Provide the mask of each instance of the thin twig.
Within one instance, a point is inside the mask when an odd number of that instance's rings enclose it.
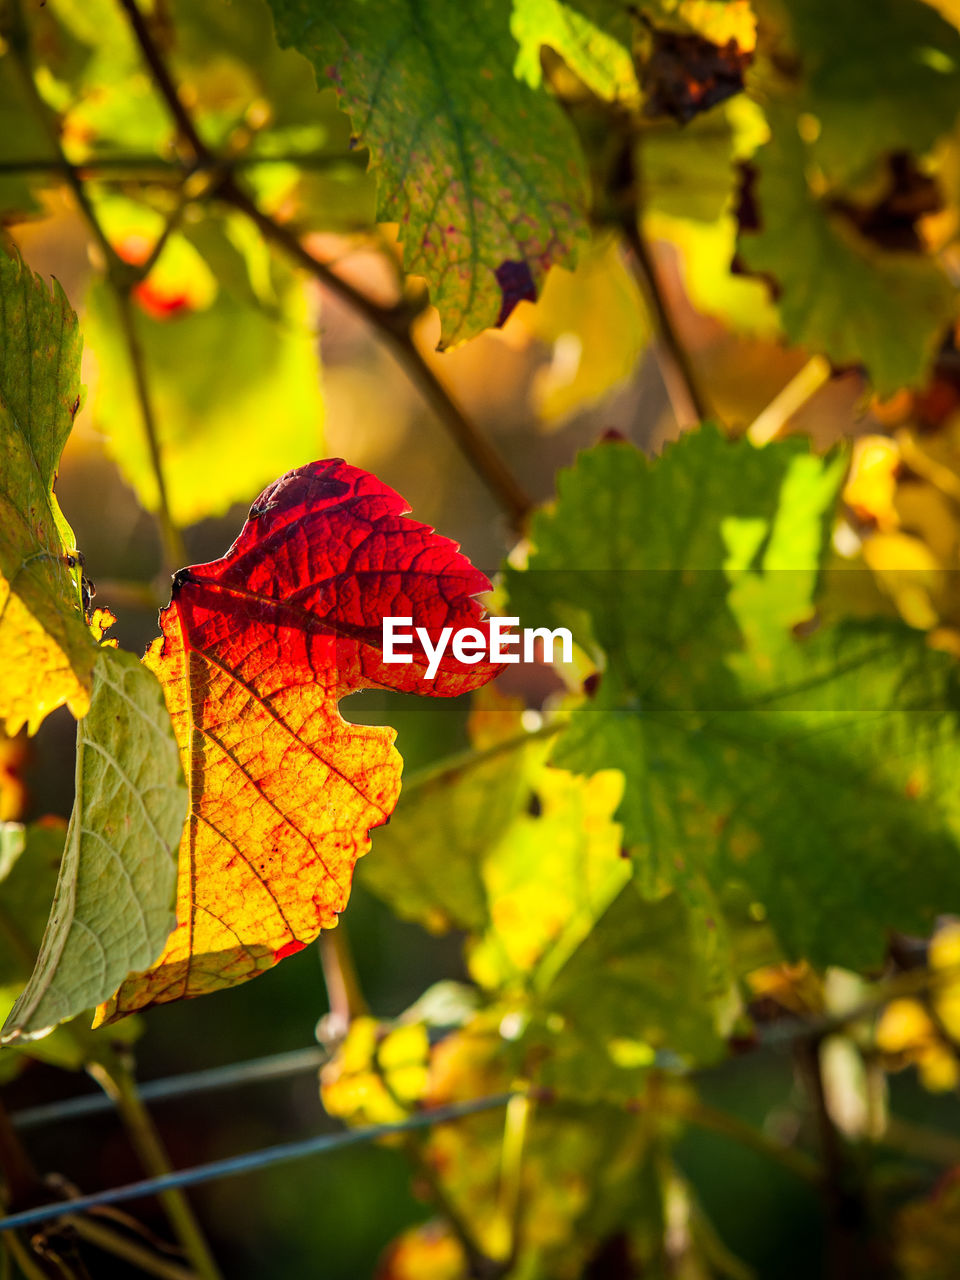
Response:
[[[682,428],[693,427],[710,416],[709,408],[698,384],[691,362],[668,309],[659,284],[655,263],[635,217],[623,221],[622,231],[629,253],[629,261],[636,280],[655,319],[658,339],[661,346],[663,358],[660,365],[663,381],[677,424]]]
[[[134,0],[119,0],[128,17],[135,37],[157,88],[163,97],[173,118],[181,138],[192,150],[197,161],[204,159],[208,154],[207,149],[196,130],[191,117],[180,97],[164,60],[149,28],[147,21]]]
[[[754,445],[762,446],[777,438],[790,419],[806,403],[829,381],[832,371],[829,361],[821,355],[814,355],[790,380],[758,416],[747,430],[747,436]]]
[[[881,1255],[882,1245],[877,1235],[869,1231],[870,1212],[865,1191],[830,1113],[822,1074],[821,1039],[800,1041],[794,1049],[798,1072],[809,1097],[819,1138],[822,1169],[820,1188],[826,1221],[826,1269],[831,1280],[847,1280],[855,1276],[869,1276],[882,1280],[891,1275],[889,1260]]]
[[[228,176],[216,193],[219,198],[247,216],[257,227],[265,239],[277,247],[358,313],[371,325],[398,359],[480,478],[505,511],[515,531],[522,532],[532,507],[532,500],[510,471],[499,452],[466,415],[420,352],[411,334],[411,323],[421,308],[417,303],[402,303],[394,307],[381,307],[340,276],[305,247],[294,232],[264,213],[234,180]]]
[[[522,532],[533,503],[511,472],[498,451],[466,415],[421,354],[411,334],[412,322],[425,306],[425,297],[407,297],[398,306],[385,307],[377,304],[306,249],[294,231],[267,215],[225,169],[218,181],[211,184],[211,193],[250,219],[268,243],[273,244],[365,318],[395,354],[469,462],[502,507],[516,532]],[[149,26],[135,0],[120,0],[157,88],[166,103],[181,140],[192,152],[198,165],[215,174],[221,163],[204,143],[180,95]]]
[[[171,1176],[171,1169],[165,1149],[147,1108],[139,1096],[133,1076],[118,1060],[103,1061],[88,1064],[89,1071],[115,1104],[132,1143],[145,1169],[157,1179]],[[191,1207],[181,1187],[171,1186],[158,1192],[165,1211],[190,1263],[200,1280],[221,1280],[220,1273]]]
[[[820,1184],[820,1168],[817,1161],[803,1151],[776,1142],[762,1131],[732,1113],[708,1105],[695,1098],[681,1099],[664,1097],[657,1104],[676,1117],[691,1125],[725,1137],[780,1165],[805,1182],[815,1185]]]
[[[324,980],[328,997],[329,1011],[325,1035],[319,1038],[336,1042],[344,1036],[354,1018],[362,1016],[370,1011],[361,989],[343,920],[333,929],[320,932],[319,947]]]
[[[158,518],[167,568],[172,572],[186,564],[187,558],[181,534],[172,517],[162,460],[159,433],[147,376],[144,354],[138,333],[130,293],[123,285],[108,277],[111,283],[134,379],[136,393],[158,495]]]
[[[79,1236],[100,1249],[126,1261],[137,1267],[142,1271],[163,1280],[199,1280],[197,1273],[165,1259],[153,1251],[115,1231],[90,1217],[69,1214],[64,1216],[63,1223],[73,1229]]]

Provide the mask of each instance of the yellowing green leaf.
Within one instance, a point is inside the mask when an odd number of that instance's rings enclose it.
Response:
[[[26,827],[16,823],[0,823],[0,1017],[6,1019],[32,971],[56,887],[67,825],[60,819],[47,819]],[[102,1046],[135,1041],[143,1025],[133,1017],[108,1032],[94,1032],[80,1019],[58,1028],[41,1040],[21,1040],[0,1050],[0,1066],[13,1070],[28,1056],[66,1069],[79,1070],[96,1057]]]
[[[275,314],[220,289],[214,301],[204,309],[177,308],[166,320],[139,311],[134,318],[144,355],[173,520],[182,526],[225,511],[233,502],[246,501],[282,469],[306,463],[321,454],[323,412],[316,347],[304,293],[286,274],[276,278]],[[94,420],[108,435],[108,447],[145,507],[156,510],[159,498],[145,434],[137,417],[135,387],[114,300],[104,283],[95,280],[88,297],[87,334],[101,370],[93,406]]]
[[[485,857],[482,870],[488,902],[489,926],[468,954],[471,973],[481,985],[492,988],[532,984],[543,990],[632,874],[629,858],[622,855],[621,828],[611,819],[622,797],[623,779],[616,771],[601,772],[586,780],[562,771],[543,767],[533,778],[540,815],[521,814],[506,828]]]
[[[858,967],[879,960],[888,929],[923,930],[936,913],[960,907],[960,809],[956,797],[958,697],[953,659],[932,651],[918,633],[885,622],[823,626],[804,638],[793,630],[810,622],[827,518],[843,470],[836,459],[818,460],[797,440],[759,449],[704,428],[683,438],[653,465],[628,444],[604,444],[582,455],[575,469],[560,475],[557,506],[532,524],[533,553],[527,571],[507,570],[511,609],[528,625],[554,624],[567,615],[604,670],[594,695],[575,710],[552,755],[554,764],[586,774],[618,767],[627,780],[619,815],[645,891],[654,896],[674,885],[702,914],[712,910],[705,884],[718,896],[739,885],[788,957]],[[586,632],[577,626],[573,606],[589,615]]]
[[[76,545],[52,490],[61,456],[79,400],[80,337],[75,316],[58,284],[52,291],[19,260],[0,249],[0,719],[13,734],[24,724],[33,733],[46,715],[65,702],[77,717],[87,712],[96,646],[84,619],[79,596],[79,570],[66,558]]]
[[[552,422],[601,398],[631,374],[650,337],[649,323],[640,291],[623,261],[617,241],[606,239],[581,252],[577,267],[572,272],[558,266],[549,272],[537,304],[521,303],[507,324],[513,329],[523,329],[552,346],[552,362],[538,372],[532,393],[543,417]]]

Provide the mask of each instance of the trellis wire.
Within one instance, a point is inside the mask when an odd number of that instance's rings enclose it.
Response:
[[[67,1214],[75,1214],[104,1205],[114,1204],[244,1173],[418,1129],[428,1128],[483,1112],[505,1107],[516,1093],[502,1093],[415,1113],[400,1122],[365,1127],[277,1145],[159,1176],[14,1213],[0,1220],[0,1232],[35,1226]]]
[[[185,1073],[139,1084],[138,1091],[142,1100],[148,1103],[217,1090],[243,1084],[282,1078],[322,1067],[329,1059],[329,1051],[319,1045],[233,1064]],[[99,1092],[23,1109],[11,1114],[10,1119],[18,1129],[27,1129],[113,1110],[114,1104],[105,1093]]]

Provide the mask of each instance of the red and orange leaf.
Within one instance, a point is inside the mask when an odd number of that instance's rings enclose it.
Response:
[[[491,585],[449,541],[406,516],[404,500],[371,475],[336,460],[310,464],[284,475],[259,496],[238,539],[222,559],[177,573],[170,603],[161,613],[162,634],[143,659],[160,679],[177,735],[191,798],[180,854],[176,927],[158,961],[145,973],[131,976],[98,1012],[98,1023],[114,1020],[147,1005],[196,996],[247,980],[309,943],[323,927],[333,927],[348,898],[355,862],[369,847],[369,829],[387,821],[399,797],[401,764],[392,729],[348,724],[338,713],[338,699],[367,686],[447,696],[481,686],[500,669],[485,661],[465,666],[447,653],[434,680],[424,678],[428,659],[417,644],[412,664],[383,663],[382,617],[408,616],[436,642],[443,627],[485,626],[477,596]]]

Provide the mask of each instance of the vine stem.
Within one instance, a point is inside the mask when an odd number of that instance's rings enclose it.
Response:
[[[522,534],[533,503],[493,444],[478,430],[420,352],[411,334],[412,323],[425,307],[425,295],[408,296],[395,306],[382,307],[337,274],[330,266],[307,249],[293,230],[279,223],[263,211],[227,170],[217,175],[219,161],[203,141],[181,97],[137,0],[119,0],[158,90],[166,104],[177,129],[181,144],[191,151],[198,167],[211,173],[210,193],[247,217],[267,240],[357,312],[371,325],[400,362],[475,471],[507,515],[514,531]]]
[[[117,1059],[105,1057],[88,1065],[88,1071],[114,1103],[145,1170],[154,1178],[163,1177],[173,1172],[164,1146],[147,1108],[140,1097],[132,1073]],[[158,1195],[177,1237],[199,1280],[223,1280],[202,1231],[182,1188],[174,1187],[159,1191]]]
[[[123,1236],[119,1233],[89,1217],[66,1214],[62,1220],[64,1224],[72,1228],[79,1236],[100,1249],[134,1265],[147,1274],[155,1276],[162,1280],[199,1280],[196,1273],[164,1258],[147,1248]]]
[[[319,947],[324,980],[328,996],[329,1010],[326,1032],[334,1043],[345,1035],[353,1019],[368,1013],[369,1008],[360,985],[345,926],[342,917],[335,928],[322,931],[319,938]]]
[[[700,389],[688,354],[677,331],[661,290],[653,257],[639,226],[637,218],[632,215],[622,223],[622,231],[635,277],[649,307],[653,313],[664,357],[661,361],[661,371],[665,388],[678,426],[685,428],[695,426],[710,416],[708,405]]]
[[[172,573],[187,563],[187,556],[182,536],[172,517],[163,466],[158,428],[149,386],[143,349],[137,329],[130,291],[117,279],[108,275],[118,312],[135,386],[141,417],[158,494],[158,517],[166,566]]]

